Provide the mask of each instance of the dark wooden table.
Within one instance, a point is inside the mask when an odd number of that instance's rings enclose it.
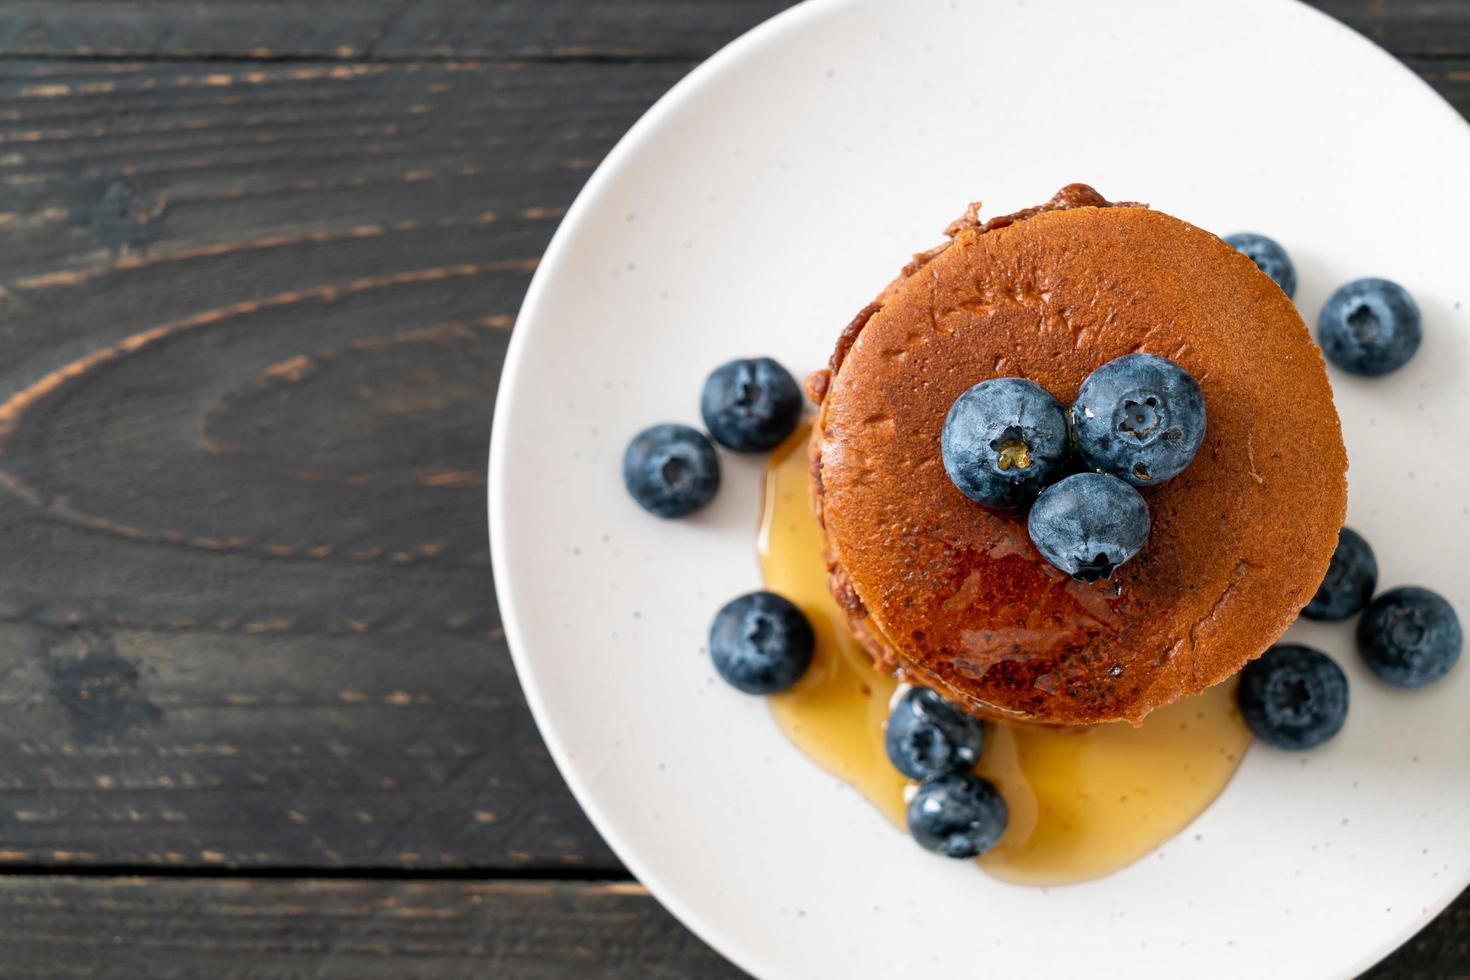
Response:
[[[562,785],[524,706],[505,648],[486,554],[482,476],[497,378],[522,293],[550,234],[589,172],[641,111],[708,53],[785,5],[777,0],[358,0],[316,4],[294,0],[0,0],[0,556],[0,977],[738,977],[658,907],[598,838]],[[1470,112],[1470,1],[1318,0],[1318,5],[1378,39],[1460,107]],[[1375,978],[1470,977],[1470,899],[1464,899],[1374,973]]]

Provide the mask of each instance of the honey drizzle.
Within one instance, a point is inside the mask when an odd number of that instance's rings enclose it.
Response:
[[[1216,798],[1238,766],[1251,739],[1234,708],[1233,681],[1155,711],[1140,728],[1121,722],[1071,730],[987,723],[987,743],[977,772],[993,781],[1007,801],[1011,818],[1003,841],[978,861],[988,873],[1007,881],[1036,885],[1064,884],[1103,876],[1138,860],[1178,833]],[[806,427],[775,451],[766,476],[757,552],[767,588],[791,599],[809,615],[818,638],[810,671],[793,690],[768,699],[779,727],[813,761],[853,786],[902,829],[909,781],[890,765],[883,747],[883,727],[898,681],[877,671],[851,635],[827,587],[820,529],[810,509]]]

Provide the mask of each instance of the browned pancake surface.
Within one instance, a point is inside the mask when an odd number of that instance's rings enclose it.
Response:
[[[1226,679],[1277,639],[1313,594],[1324,573],[1344,517],[1346,455],[1322,359],[1292,303],[1252,262],[1216,237],[1173,217],[1138,206],[1099,207],[1096,193],[1076,185],[1057,197],[1061,208],[990,223],[962,222],[949,246],[920,257],[842,336],[826,386],[812,443],[816,502],[826,530],[833,587],[857,634],[882,667],[900,666],[981,713],[1067,724],[1140,718],[1153,708]],[[992,377],[1021,376],[1045,386],[1066,406],[1090,371],[1115,357],[1142,351],[1174,359],[1198,379],[1207,401],[1208,434],[1191,468],[1162,486],[1142,490],[1154,518],[1146,549],[1103,584],[1074,583],[1035,553],[1021,521],[974,504],[954,487],[941,465],[940,432],[949,406],[968,387]]]

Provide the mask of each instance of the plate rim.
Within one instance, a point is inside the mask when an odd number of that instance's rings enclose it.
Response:
[[[722,957],[753,977],[767,977],[772,966],[692,907],[655,875],[602,809],[550,724],[543,690],[530,667],[516,611],[514,576],[502,542],[507,521],[503,484],[496,476],[506,471],[508,448],[504,430],[513,402],[528,330],[513,328],[501,370],[493,412],[487,471],[488,530],[496,601],[513,666],[539,734],[560,775],[580,808],[614,854],[662,907]],[[744,52],[806,20],[837,8],[869,0],[803,0],[745,31],[692,68],[653,103],[616,142],[578,192],[541,256],[515,319],[518,325],[535,319],[553,267],[595,205],[595,201],[637,146],[676,106],[700,88],[713,82],[727,65],[741,58]]]
[[[693,67],[650,105],[615,143],[582,186],[543,251],[519,309],[497,384],[487,466],[488,533],[495,598],[512,663],[541,740],[575,801],[614,854],[665,910],[725,959],[755,977],[779,976],[781,971],[715,921],[693,908],[644,863],[642,856],[624,838],[613,819],[606,815],[549,721],[545,692],[530,663],[516,610],[514,574],[502,542],[508,521],[503,480],[509,451],[504,433],[513,405],[528,336],[549,287],[550,273],[595,207],[605,185],[615,179],[627,157],[685,100],[717,79],[749,51],[799,26],[845,7],[896,2],[892,0],[802,0],[745,31]],[[1288,7],[1341,33],[1343,43],[1393,66],[1437,102],[1440,110],[1458,122],[1463,134],[1470,134],[1470,120],[1399,58],[1350,25],[1303,0],[1247,0],[1254,8]],[[1357,977],[1397,951],[1439,917],[1470,885],[1469,868],[1461,882],[1425,906],[1430,913],[1385,936],[1385,943],[1356,961],[1345,978]]]

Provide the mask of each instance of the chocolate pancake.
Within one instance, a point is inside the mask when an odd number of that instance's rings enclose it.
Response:
[[[1154,708],[1224,680],[1273,644],[1311,597],[1326,571],[1345,514],[1347,461],[1324,364],[1293,304],[1253,262],[1210,233],[1141,205],[1110,205],[1088,186],[1072,184],[1047,205],[981,224],[975,208],[948,229],[949,243],[918,256],[841,335],[829,369],[812,377],[808,389],[820,404],[812,441],[813,503],[824,528],[831,585],[856,635],[881,668],[900,670],[980,714],[1056,725],[1140,719]],[[988,377],[1017,376],[1040,383],[1067,406],[1090,371],[1132,351],[1172,358],[1193,374],[1204,392],[1209,417],[1206,438],[1191,467],[1167,483],[1142,490],[1152,512],[1153,528],[1143,551],[1103,583],[1077,583],[1039,557],[1021,519],[970,502],[951,482],[942,465],[939,433],[956,396]]]

